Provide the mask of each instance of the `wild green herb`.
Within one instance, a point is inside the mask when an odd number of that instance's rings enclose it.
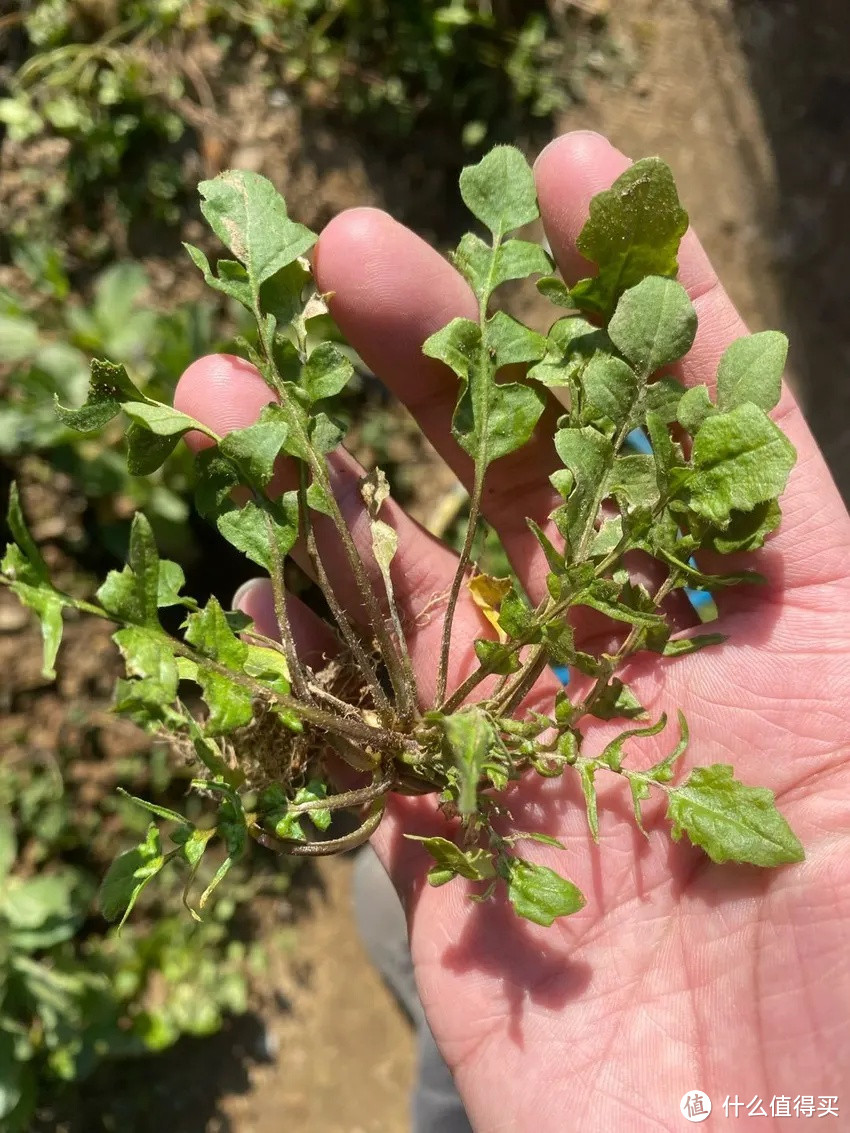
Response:
[[[467,532],[447,597],[435,697],[422,702],[392,581],[397,532],[380,516],[388,486],[377,469],[362,484],[368,538],[352,534],[333,489],[328,456],[344,437],[324,402],[346,386],[353,368],[341,349],[310,334],[311,321],[326,310],[305,257],[316,236],[288,217],[283,199],[256,173],[229,172],[200,186],[203,214],[233,256],[212,266],[196,247],[187,250],[209,284],[243,304],[258,324],[258,347],[247,352],[269,386],[269,402],[254,425],[223,436],[136,388],[120,365],[98,362],[85,406],[57,409],[65,424],[90,432],[123,412],[131,467],[143,474],[158,468],[188,431],[203,433],[210,445],[197,456],[197,507],[221,535],[272,576],[279,638],[264,637],[243,615],[184,595],[181,568],[160,558],[147,519],[136,516],[125,570],[110,573],[92,602],[80,602],[55,589],[13,494],[8,518],[15,539],[2,565],[8,584],[43,620],[46,673],[54,664],[67,606],[112,620],[128,673],[117,689],[116,707],[193,754],[199,768],[194,784],[215,814],[203,828],[156,806],[145,841],[114,863],[101,894],[107,915],[125,915],[152,877],[179,859],[193,871],[215,836],[228,852],[199,907],[252,839],[294,855],[332,854],[360,844],[379,826],[392,793],[436,795],[450,837],[418,837],[434,862],[428,878],[434,886],[464,877],[483,900],[502,887],[519,915],[545,925],[582,907],[585,899],[573,883],[517,853],[522,839],[553,839],[510,827],[510,785],[526,775],[573,776],[583,792],[591,834],[598,838],[597,779],[619,776],[643,831],[642,803],[654,794],[663,797],[674,840],[686,836],[715,860],[774,865],[801,860],[803,849],[765,790],[742,784],[725,763],[693,768],[683,783],[673,781],[689,735],[683,715],[670,753],[643,771],[629,765],[628,745],[663,731],[667,716],[651,723],[621,670],[637,652],[671,658],[723,643],[718,634],[675,637],[667,597],[685,587],[709,590],[760,580],[748,571],[706,575],[695,562],[703,548],[722,553],[753,551],[779,523],[778,503],[796,454],[767,413],[777,402],[787,343],[771,331],[734,344],[720,362],[716,403],[705,389],[687,392],[667,370],[689,351],[697,330],[697,313],[676,277],[678,244],[688,224],[668,168],[658,158],[639,161],[593,203],[578,245],[598,271],[570,289],[555,275],[544,249],[514,233],[539,215],[532,172],[517,149],[499,146],[461,176],[461,195],[488,235],[465,235],[453,257],[479,300],[478,319],[457,318],[424,342],[424,352],[454,370],[459,384],[453,436],[475,463]],[[467,647],[454,632],[455,612],[465,585],[490,467],[528,443],[556,389],[564,399],[551,442],[563,466],[550,477],[560,499],[546,531],[529,522],[548,564],[547,595],[534,606],[513,582],[476,578],[472,586],[494,632],[475,642],[476,665],[458,685],[449,681],[453,651]],[[330,673],[313,671],[296,652],[283,589],[283,564],[300,539],[336,625],[340,650]],[[542,336],[490,304],[501,283],[530,276],[565,313]],[[335,594],[315,536],[319,524],[336,530],[334,554],[347,562],[360,599],[356,623]],[[574,643],[572,618],[582,611],[601,617],[610,645],[592,654]],[[530,710],[529,695],[551,665],[568,666],[580,679]],[[634,720],[596,756],[583,753],[594,720]],[[275,498],[271,474],[281,458],[297,471],[297,485]],[[655,561],[656,581],[648,586],[631,571],[635,550]],[[159,611],[172,606],[185,612],[181,636],[165,631]],[[357,829],[339,834],[328,830],[336,810],[356,812]],[[182,690],[197,685],[208,710],[200,719],[189,710]],[[651,438],[652,454],[633,453],[626,442],[636,428]],[[334,770],[342,762],[356,782],[341,791]]]

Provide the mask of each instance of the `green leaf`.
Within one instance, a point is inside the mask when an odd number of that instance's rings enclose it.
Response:
[[[621,718],[638,718],[646,716],[646,711],[637,699],[631,689],[618,678],[612,678],[605,687],[601,693],[593,702],[589,710],[592,715],[599,719],[606,720]]]
[[[261,285],[281,269],[306,253],[316,241],[316,236],[308,228],[289,220],[284,199],[268,179],[256,173],[230,170],[213,179],[201,182],[198,188],[202,198],[201,211],[217,236],[245,266],[252,293],[256,296]]]
[[[354,368],[351,362],[332,342],[321,342],[311,353],[304,367],[302,381],[303,387],[311,401],[335,396],[345,388],[354,373]]]
[[[127,467],[132,476],[146,476],[156,471],[172,453],[180,440],[179,434],[160,436],[137,424],[132,424],[128,429],[125,437],[127,445]]]
[[[676,421],[679,404],[686,391],[684,386],[677,379],[664,375],[646,386],[645,397],[646,412],[653,412],[667,425]]]
[[[216,526],[223,537],[251,560],[271,573],[274,569],[274,561],[271,554],[271,541],[274,537],[281,560],[290,553],[297,539],[298,529],[298,513],[297,492],[292,490],[273,503],[265,501],[262,507],[250,500],[242,507],[230,506],[217,517]]]
[[[788,340],[781,332],[765,331],[737,339],[729,345],[720,361],[717,374],[717,400],[719,409],[724,411],[749,401],[768,412],[780,401],[781,383],[788,352]]]
[[[645,379],[660,369],[683,357],[691,349],[697,329],[697,316],[685,289],[677,281],[652,275],[625,292],[620,299],[607,328],[609,336],[617,348],[636,368]]]
[[[159,833],[155,824],[150,824],[145,841],[134,848],[118,856],[107,871],[100,888],[99,901],[100,910],[105,919],[113,921],[120,917],[120,926],[125,923],[144,887],[158,874],[165,864]]]
[[[670,640],[664,645],[663,655],[667,657],[676,657],[698,652],[704,648],[724,643],[729,637],[724,634],[714,633],[712,634],[696,635],[692,637]]]
[[[677,270],[677,254],[680,241],[688,226],[688,215],[680,205],[672,174],[668,166],[658,158],[648,158],[635,163],[617,179],[611,189],[598,194],[590,202],[589,217],[577,240],[577,251],[599,267],[598,275],[581,281],[570,291],[574,306],[608,318],[621,294],[648,276],[675,277]]]
[[[462,199],[471,212],[499,239],[507,233],[536,219],[539,215],[533,171],[523,155],[514,147],[502,145],[495,147],[475,165],[465,167],[460,174],[460,190]]]
[[[157,603],[159,608],[181,605],[194,609],[197,605],[195,600],[181,595],[180,591],[185,583],[185,577],[182,567],[176,562],[165,559],[160,559],[158,584]]]
[[[0,811],[0,883],[3,883],[13,868],[17,855],[17,841],[13,819],[10,811],[4,807]]]
[[[487,639],[477,639],[474,643],[475,654],[480,664],[492,674],[505,675],[516,672],[520,667],[520,659],[516,650],[511,650],[499,642]]]
[[[580,777],[580,781],[585,800],[588,825],[593,840],[598,844],[599,840],[597,798],[594,780],[597,764],[592,760],[579,760],[575,765]]]
[[[673,442],[667,426],[662,417],[651,411],[647,411],[645,418],[647,430],[652,447],[656,474],[656,481],[659,497],[666,497],[671,473],[674,467],[680,466],[683,462],[681,448]]]
[[[293,805],[300,805],[306,803],[316,803],[326,798],[328,794],[327,784],[317,779],[313,779],[305,786],[299,789],[293,800]],[[331,826],[332,816],[330,809],[322,807],[306,812],[311,822],[321,831],[325,831]]]
[[[233,633],[217,600],[213,596],[203,610],[190,614],[186,620],[186,639],[200,654],[240,674],[248,657],[248,646]],[[225,676],[199,665],[197,679],[210,712],[205,731],[211,735],[221,735],[249,723],[253,717],[252,692]]]
[[[477,461],[482,471],[493,461],[516,450],[529,440],[546,403],[541,393],[517,382],[495,382],[488,347],[483,341],[478,325],[466,319],[457,318],[426,340],[423,346],[424,353],[449,365],[461,380],[461,393],[452,422],[453,435],[462,448]]]
[[[756,550],[765,545],[766,536],[778,527],[781,520],[781,510],[776,500],[768,500],[749,512],[732,511],[730,521],[725,529],[709,528],[700,535],[700,543],[702,547],[724,554]]]
[[[659,498],[657,464],[654,455],[642,453],[631,453],[615,457],[606,485],[606,495],[612,496],[617,502],[624,514],[628,511],[642,507],[654,508]]]
[[[531,330],[502,311],[498,311],[486,321],[484,334],[486,345],[492,356],[497,369],[505,366],[536,361],[543,357],[547,349],[547,338]]]
[[[508,897],[518,915],[535,923],[549,927],[557,917],[570,915],[580,910],[585,905],[585,898],[579,889],[571,882],[563,878],[549,868],[512,857],[507,860],[508,878]]]
[[[122,403],[131,402],[143,403],[147,399],[130,380],[124,367],[103,360],[93,359],[91,363],[91,382],[86,402],[81,408],[74,410],[63,407],[56,396],[55,411],[64,424],[81,432],[92,432],[101,428],[120,412]]]
[[[168,821],[172,821],[182,825],[185,825],[185,817],[174,811],[149,801],[133,795],[121,787],[116,788],[120,794],[144,810],[156,816]]]
[[[630,366],[620,358],[597,351],[582,371],[580,380],[584,393],[582,408],[582,420],[589,424],[601,419],[610,420],[618,432],[632,420],[636,403],[641,387],[638,377]]]
[[[493,291],[507,281],[526,278],[534,274],[544,274],[551,271],[551,262],[545,251],[539,244],[517,239],[508,240],[500,244],[495,251],[476,235],[467,233],[462,238],[452,257],[455,265],[468,281],[479,299],[488,298]]]
[[[528,377],[546,386],[574,388],[578,379],[590,360],[598,353],[610,356],[613,347],[606,333],[580,316],[569,316],[556,321],[550,329],[548,336],[548,348],[543,360],[530,368]]]
[[[171,704],[177,695],[178,671],[176,660],[168,638],[162,631],[155,631],[139,626],[128,626],[117,631],[113,637],[124,658],[128,675],[143,678],[146,682],[146,699],[155,700],[165,706]]]
[[[184,241],[183,246],[197,268],[201,271],[208,286],[234,299],[249,310],[253,310],[253,299],[251,287],[246,271],[241,265],[232,261],[218,260],[219,277],[213,274],[207,257],[200,249]]]
[[[159,403],[137,402],[122,402],[121,408],[125,414],[149,431],[161,437],[180,437],[190,430],[200,428],[199,423],[191,417],[169,406]]]
[[[735,779],[731,765],[715,764],[708,767],[694,767],[686,782],[669,793],[667,816],[673,824],[672,836],[677,842],[685,832],[692,843],[701,847],[714,862],[736,861],[766,867],[804,860],[805,853],[802,846],[784,818],[775,807],[774,794],[769,789],[749,787]]]
[[[146,517],[137,511],[131,529],[128,563],[121,572],[111,571],[97,592],[97,597],[106,611],[122,621],[159,628],[157,609],[159,586],[159,558],[152,529]]]
[[[80,875],[73,870],[61,868],[54,872],[27,877],[13,876],[6,881],[2,895],[2,918],[9,933],[12,949],[29,952],[48,948],[70,939],[79,928],[84,918],[89,895],[80,884]]]
[[[573,300],[569,289],[562,279],[556,276],[547,276],[537,281],[536,285],[539,292],[551,302],[557,306],[569,309],[575,308],[576,304]]]
[[[695,513],[719,527],[727,527],[734,511],[748,511],[782,494],[796,457],[792,444],[762,410],[752,403],[745,403],[729,412],[712,416],[703,423],[694,439],[692,459],[695,474],[688,484],[688,505]]]
[[[276,460],[287,439],[289,428],[283,411],[279,405],[272,404],[263,408],[256,423],[247,427],[230,431],[219,443],[219,452],[238,466],[248,483],[259,488],[265,488],[272,479]]]
[[[478,808],[477,792],[479,780],[488,756],[497,739],[495,728],[487,715],[479,708],[471,708],[448,716],[441,716],[438,722],[444,734],[449,753],[460,775],[459,811],[463,814],[473,814]]]
[[[558,455],[573,477],[573,485],[568,495],[565,510],[565,536],[574,555],[590,540],[605,490],[606,479],[613,462],[613,449],[610,441],[595,429],[591,427],[559,429],[555,436],[555,447]],[[553,481],[557,491],[559,485]]]
[[[405,834],[408,839],[421,842],[426,850],[437,863],[441,870],[448,872],[451,876],[432,883],[441,884],[454,876],[460,876],[472,881],[480,881],[492,878],[495,872],[490,855],[482,849],[476,849],[464,851],[454,843],[442,837],[427,837]]]
[[[651,737],[661,733],[665,729],[667,722],[667,714],[662,714],[657,723],[642,727],[626,729],[613,740],[608,743],[602,753],[597,757],[596,762],[604,765],[615,773],[621,773],[624,756],[624,745],[628,739]]]
[[[691,435],[695,435],[705,420],[717,412],[705,384],[688,388],[680,400],[677,411],[677,418],[680,425]]]
[[[575,595],[574,604],[593,608],[615,620],[624,622],[636,627],[654,629],[666,624],[664,616],[653,610],[636,609],[617,598],[618,586],[606,579],[597,579]]]

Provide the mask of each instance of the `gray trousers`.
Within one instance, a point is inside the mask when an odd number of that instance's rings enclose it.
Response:
[[[371,847],[366,846],[356,855],[353,881],[355,918],[361,938],[371,959],[416,1027],[418,1054],[417,1076],[412,1097],[412,1133],[473,1133],[450,1071],[437,1047],[426,1020],[416,989],[405,919],[401,904],[389,879]]]

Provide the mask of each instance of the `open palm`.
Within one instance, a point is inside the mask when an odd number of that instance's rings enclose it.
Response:
[[[740,1128],[797,1128],[793,1098],[837,1096],[850,1108],[850,739],[850,519],[790,392],[774,414],[797,448],[799,460],[784,500],[784,525],[757,558],[768,586],[722,598],[720,613],[728,644],[678,660],[633,660],[628,681],[653,714],[683,708],[693,735],[688,760],[733,763],[740,780],[769,787],[808,852],[805,863],[777,871],[714,865],[687,844],[670,844],[662,814],[646,806],[647,841],[636,831],[618,781],[600,790],[601,847],[590,841],[578,784],[568,780],[522,782],[509,800],[518,827],[556,834],[568,853],[536,845],[526,855],[569,875],[588,897],[585,909],[545,930],[517,920],[509,906],[468,902],[461,882],[433,890],[425,882],[427,855],[400,836],[403,828],[437,829],[440,820],[429,802],[397,799],[376,838],[376,846],[406,905],[419,990],[430,1022],[477,1131],[681,1130],[680,1097],[697,1088],[712,1096],[718,1125],[727,1095],[747,1103],[736,1112]],[[448,431],[457,385],[449,371],[421,356],[423,339],[457,315],[476,316],[476,302],[463,279],[431,248],[383,213],[361,208],[334,219],[319,240],[314,270],[341,328],[368,364],[407,405],[440,453],[466,481],[472,469]],[[598,135],[574,133],[548,146],[535,168],[546,234],[566,279],[588,274],[574,245],[592,195],[611,184],[628,162]],[[547,478],[555,463],[550,437],[542,436],[492,467],[485,493],[485,515],[497,529],[532,599],[541,596],[546,569],[524,523],[528,515],[544,520],[556,502]],[[442,622],[440,601],[454,572],[454,555],[395,508],[401,547],[392,567],[396,592],[406,611],[424,701],[432,696]],[[180,382],[177,405],[220,432],[251,423],[270,395],[256,370],[227,355],[195,362]],[[691,231],[682,244],[680,276],[700,315],[698,338],[681,371],[686,384],[711,383],[722,351],[745,330]],[[462,605],[455,621],[454,681],[476,665],[471,643],[483,631],[475,607]],[[340,500],[356,540],[369,536],[359,509],[356,465],[342,454],[336,462]],[[305,654],[329,649],[327,633],[307,610],[292,601],[292,621]],[[267,633],[275,625],[268,587],[257,583],[240,601]],[[636,760],[654,761],[672,742],[664,734],[633,749]],[[353,583],[341,565],[334,586],[356,611]],[[791,1117],[770,1116],[772,1097],[788,1097]],[[550,699],[554,685],[543,680],[533,696]],[[607,726],[600,724],[587,744],[604,743]],[[826,1119],[824,1128],[841,1128],[846,1116]]]

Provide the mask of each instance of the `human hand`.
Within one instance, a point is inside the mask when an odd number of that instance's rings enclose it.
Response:
[[[558,836],[569,854],[536,845],[526,856],[566,871],[588,897],[585,909],[545,930],[518,921],[508,906],[468,902],[460,882],[434,890],[423,881],[430,862],[420,847],[401,838],[401,829],[440,827],[431,802],[394,798],[375,844],[405,903],[420,992],[433,1032],[451,1068],[476,1130],[680,1129],[679,1098],[696,1087],[710,1094],[717,1109],[726,1095],[769,1100],[773,1095],[839,1095],[850,1083],[850,967],[845,942],[850,920],[850,644],[848,556],[850,520],[794,400],[787,391],[774,415],[798,449],[798,463],[783,501],[784,523],[754,564],[769,580],[759,591],[724,593],[719,604],[727,645],[665,663],[639,656],[630,664],[628,681],[651,713],[681,706],[691,725],[691,754],[701,762],[733,762],[739,779],[768,786],[808,852],[805,864],[771,872],[713,864],[688,844],[671,844],[646,805],[647,843],[635,832],[618,791],[600,790],[601,849],[589,838],[580,791],[570,779],[525,782],[512,789],[509,802],[518,826]],[[453,374],[420,354],[423,339],[457,315],[475,316],[477,306],[465,282],[440,256],[381,212],[354,209],[332,221],[317,244],[315,271],[342,331],[377,375],[406,403],[444,458],[468,481],[471,467],[448,431],[457,388]],[[597,135],[573,134],[552,143],[535,166],[541,210],[553,252],[567,281],[587,273],[573,246],[592,195],[610,184],[628,162]],[[532,600],[543,592],[546,570],[524,516],[545,517],[557,501],[547,479],[555,460],[544,430],[540,438],[491,467],[484,513],[497,530]],[[393,566],[396,595],[413,627],[411,649],[424,701],[433,693],[442,623],[438,616],[417,624],[417,615],[449,587],[455,556],[393,507],[400,548]],[[198,361],[182,378],[176,404],[220,433],[252,422],[269,397],[268,387],[248,364],[219,356]],[[712,383],[720,354],[745,329],[691,231],[681,245],[680,276],[699,312],[699,335],[680,372],[687,384]],[[475,665],[472,642],[482,629],[472,603],[460,606],[455,622],[452,684]],[[339,494],[355,539],[368,540],[351,459],[338,458]],[[303,650],[321,655],[333,641],[307,610],[292,602],[292,626]],[[269,589],[258,583],[240,601],[266,634],[275,626]],[[333,582],[340,597],[356,610],[353,582],[342,567]],[[763,1125],[741,1110],[741,1128],[794,1128],[795,1118]],[[555,685],[542,680],[533,696],[550,699]],[[606,727],[600,724],[587,741],[605,743]],[[649,740],[642,752],[650,761],[661,754]]]

